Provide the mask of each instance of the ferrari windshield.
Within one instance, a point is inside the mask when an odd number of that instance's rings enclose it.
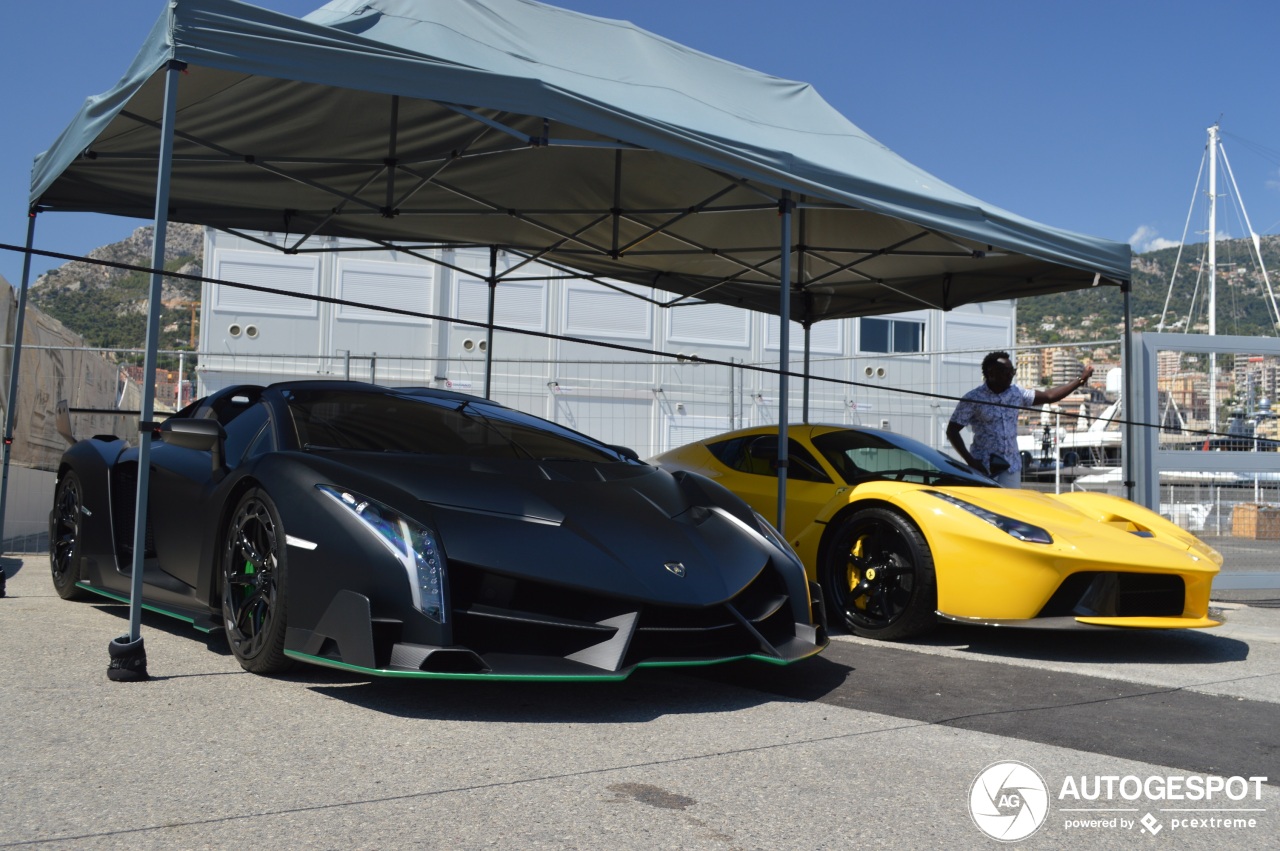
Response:
[[[899,480],[933,485],[994,486],[994,482],[953,458],[910,438],[889,432],[862,431],[849,429],[817,435],[811,440],[814,446],[849,485],[875,478]]]
[[[299,447],[313,450],[336,449],[454,455],[478,458],[511,458],[614,462],[624,460],[606,446],[562,427],[485,402],[407,394],[320,389],[291,389],[284,394]]]

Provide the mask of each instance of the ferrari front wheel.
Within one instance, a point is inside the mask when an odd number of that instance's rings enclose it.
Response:
[[[84,516],[83,489],[77,474],[69,469],[58,483],[55,493],[50,534],[50,561],[52,583],[60,597],[67,600],[80,599],[88,595],[76,585],[80,578],[79,571]]]
[[[930,548],[921,531],[908,517],[891,508],[873,507],[859,510],[838,523],[826,552],[822,580],[829,611],[839,617],[850,631],[856,635],[886,640],[902,639],[925,632],[935,624],[937,599],[936,577]]]
[[[221,564],[221,591],[223,618],[229,646],[244,670],[260,674],[281,673],[292,666],[284,652],[287,604],[287,572],[284,531],[278,510],[264,490],[254,488],[241,499],[231,516],[224,540]]]

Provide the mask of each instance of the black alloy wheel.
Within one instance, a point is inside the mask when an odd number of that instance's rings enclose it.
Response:
[[[79,563],[84,516],[83,489],[77,474],[68,470],[59,482],[55,492],[53,518],[50,539],[50,558],[52,583],[60,597],[67,600],[82,599],[90,595],[76,585],[80,578]]]
[[[937,591],[934,564],[929,546],[919,528],[908,518],[894,509],[871,506],[848,516],[836,526],[825,560],[822,580],[829,608],[855,635],[886,640],[907,638],[928,631],[936,622]]]
[[[285,537],[278,511],[269,496],[259,488],[249,492],[241,499],[232,515],[224,540],[222,563],[222,608],[228,643],[244,670],[260,674],[282,673],[292,667],[292,661],[284,654],[287,602],[286,598],[287,574],[285,555]]]

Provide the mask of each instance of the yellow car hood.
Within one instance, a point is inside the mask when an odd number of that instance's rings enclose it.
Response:
[[[1218,552],[1198,538],[1157,514],[1129,500],[1101,493],[1075,492],[1055,495],[1029,490],[998,488],[936,488],[994,512],[1037,525],[1049,532],[1054,539],[1078,547],[1120,547],[1126,554],[1132,546],[1142,553],[1141,560],[1150,563],[1154,541],[1179,553],[1190,553],[1220,568],[1223,558]],[[1113,551],[1113,557],[1119,561],[1124,560],[1121,552]]]

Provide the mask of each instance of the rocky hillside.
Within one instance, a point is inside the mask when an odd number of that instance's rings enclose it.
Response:
[[[88,345],[112,348],[141,348],[145,343],[150,281],[149,274],[83,261],[72,261],[37,278],[30,289],[31,302],[85,338]],[[168,278],[163,282],[160,349],[186,349],[192,340],[192,306],[200,300],[199,282]],[[197,275],[202,273],[203,227],[172,222],[167,229],[165,267],[168,271]],[[153,242],[153,227],[140,227],[127,239],[91,251],[87,257],[92,260],[149,267]]]
[[[1169,248],[1133,256],[1132,313],[1136,330],[1156,330],[1163,318],[1165,332],[1208,332],[1207,275],[1199,273],[1207,259],[1207,244],[1199,243],[1177,248]],[[1050,343],[1114,339],[1122,334],[1123,296],[1115,286],[1018,300],[1019,342]],[[1216,333],[1247,336],[1275,336],[1277,331],[1268,309],[1267,283],[1248,240],[1221,240],[1216,247]],[[1260,238],[1262,259],[1273,288],[1280,286],[1280,235]]]

